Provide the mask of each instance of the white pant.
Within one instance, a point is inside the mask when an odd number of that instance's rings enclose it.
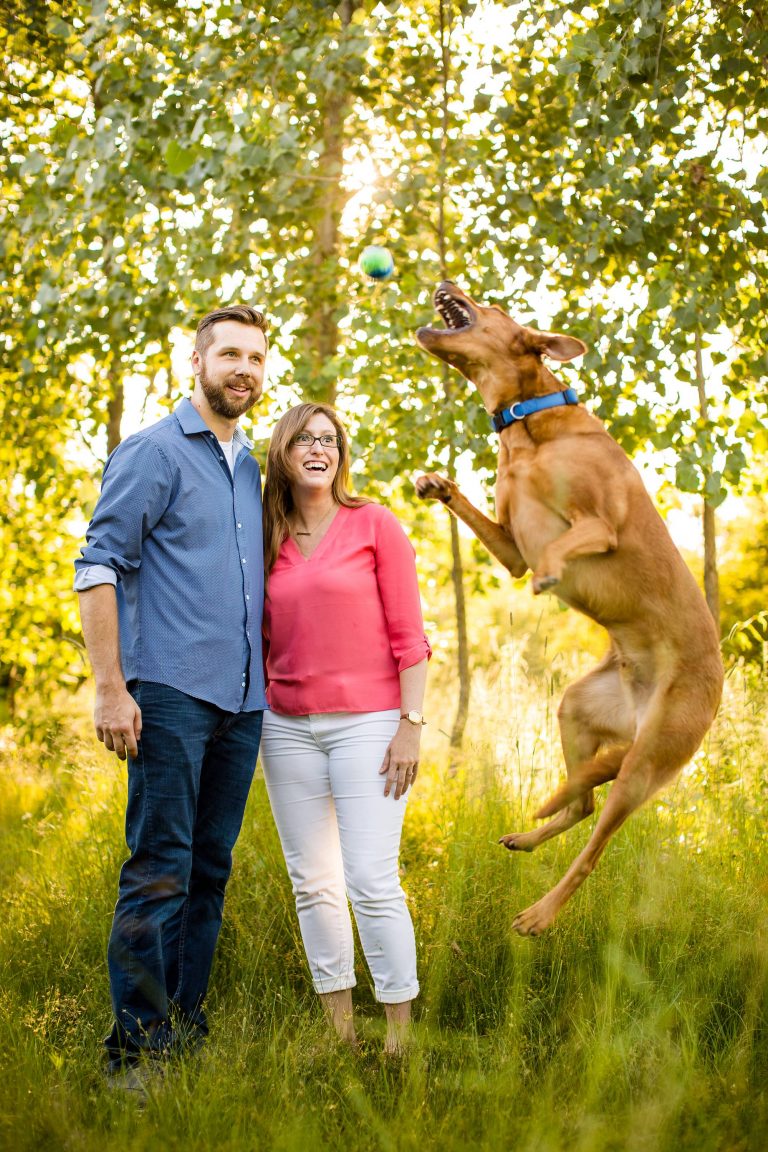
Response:
[[[363,714],[341,713],[287,716],[268,711],[264,717],[261,756],[269,797],[293,887],[302,936],[316,992],[327,993],[355,986],[353,937],[347,895],[352,904],[363,950],[374,981],[376,1000],[387,1004],[412,1000],[418,993],[414,931],[399,879],[398,854],[407,797],[384,797],[385,776],[378,774],[387,748],[398,726],[398,709]]]

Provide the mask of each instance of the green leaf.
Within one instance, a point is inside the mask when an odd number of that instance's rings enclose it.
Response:
[[[197,150],[190,148],[185,148],[172,139],[167,145],[164,156],[169,173],[173,176],[180,176],[187,172],[197,160]]]
[[[699,476],[698,469],[691,461],[682,459],[677,462],[675,470],[675,481],[676,485],[681,491],[686,492],[695,493],[699,491]]]
[[[74,35],[74,31],[71,26],[58,16],[52,16],[46,22],[46,29],[49,35],[61,39],[68,39]]]

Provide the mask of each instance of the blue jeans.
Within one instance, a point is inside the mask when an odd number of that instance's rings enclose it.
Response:
[[[108,965],[115,1024],[105,1043],[113,1069],[134,1061],[144,1052],[163,1052],[186,1040],[198,1040],[208,1033],[203,1006],[222,918],[225,887],[231,871],[232,851],[240,829],[257,758],[263,712],[230,713],[160,683],[132,682],[128,686],[142,712],[142,732],[136,759],[128,761],[128,790],[126,838],[131,855],[122,867],[116,908],[108,948]]]

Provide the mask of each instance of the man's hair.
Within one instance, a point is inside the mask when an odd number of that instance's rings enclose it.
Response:
[[[213,330],[216,324],[226,321],[233,321],[258,328],[264,333],[265,341],[265,352],[268,345],[268,321],[261,311],[251,306],[245,305],[232,305],[217,309],[203,316],[197,327],[195,341],[195,349],[202,357],[214,339]]]

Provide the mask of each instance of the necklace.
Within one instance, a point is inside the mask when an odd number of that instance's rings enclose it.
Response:
[[[309,537],[313,535],[323,526],[337,506],[336,502],[334,501],[326,513],[311,531],[294,529],[294,535]]]

